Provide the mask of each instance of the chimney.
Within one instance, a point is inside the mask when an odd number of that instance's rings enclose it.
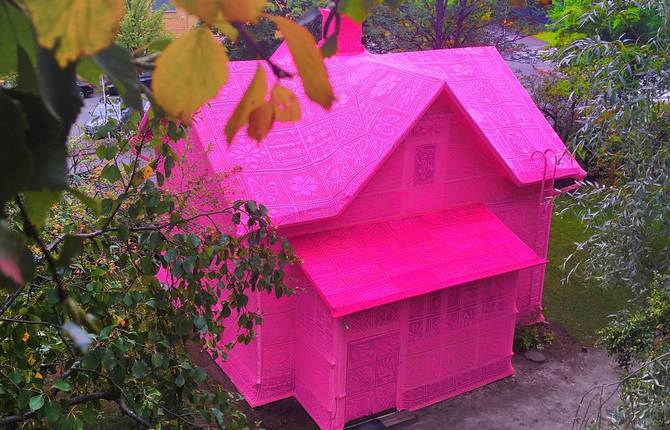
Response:
[[[340,29],[337,42],[337,50],[336,55],[354,55],[365,51],[365,49],[361,42],[362,36],[362,24],[358,23],[347,16],[340,14]],[[322,21],[322,31],[324,31],[326,21],[330,12],[330,9],[324,8],[321,9]],[[329,31],[329,35],[335,32],[336,24],[334,17],[330,24]],[[323,34],[323,40],[325,40],[328,35]]]

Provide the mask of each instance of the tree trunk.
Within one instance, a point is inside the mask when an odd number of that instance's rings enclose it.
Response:
[[[435,0],[435,16],[433,28],[435,33],[434,45],[433,48],[436,49],[440,49],[444,48],[444,34],[445,14],[446,10],[447,0]]]

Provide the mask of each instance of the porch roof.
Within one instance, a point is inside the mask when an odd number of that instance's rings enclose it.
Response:
[[[545,259],[541,258],[510,230],[484,204],[475,204],[424,215],[359,225],[295,237],[290,240],[297,254],[303,261],[303,269],[330,309],[332,315],[336,317],[458,285],[546,263]]]

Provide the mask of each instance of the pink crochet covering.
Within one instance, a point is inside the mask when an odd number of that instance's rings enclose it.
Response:
[[[248,307],[265,315],[252,344],[233,349],[228,360],[220,364],[252,407],[294,395],[322,429],[342,429],[344,422],[389,409],[415,409],[512,374],[511,359],[515,319],[539,320],[555,179],[581,179],[585,175],[495,49],[487,47],[377,55],[361,51],[357,40],[343,40],[339,54],[325,62],[338,100],[329,112],[307,101],[298,78],[281,81],[295,92],[302,105],[302,119],[294,123],[277,123],[262,144],[251,141],[242,130],[228,146],[222,130],[253,75],[257,62],[232,62],[229,83],[197,114],[188,139],[177,144],[175,150],[187,153],[187,163],[177,167],[179,184],[201,174],[207,178],[206,208],[238,198],[253,199],[265,204],[280,232],[288,237],[305,264],[290,272],[288,283],[299,292],[293,297],[280,299],[254,292]],[[271,58],[284,69],[295,69],[283,44]],[[344,21],[345,35],[361,34]]]
[[[364,224],[296,237],[290,240],[296,252],[303,260],[303,268],[309,279],[328,306],[332,315],[336,317],[436,291],[441,289],[542,264],[546,261],[540,258],[482,204],[455,208],[447,211],[375,223]]]

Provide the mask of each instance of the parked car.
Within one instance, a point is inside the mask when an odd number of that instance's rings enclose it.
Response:
[[[95,90],[95,87],[91,84],[85,81],[79,80],[77,80],[77,86],[81,95],[82,99],[88,98],[88,97],[92,96]]]
[[[90,117],[84,125],[85,132],[90,136],[101,137],[107,133],[116,129],[124,122],[124,116],[130,115],[124,112],[129,109],[124,109],[120,98],[116,97],[109,97],[105,102],[101,102],[96,105],[90,113]]]
[[[103,137],[108,133],[117,130],[127,123],[134,111],[134,109],[124,106],[121,101],[120,97],[108,97],[106,103],[102,101],[96,105],[94,109],[90,112],[90,119],[85,123],[84,128],[85,132],[90,136],[98,138]],[[143,97],[143,107],[144,111],[148,110],[150,106],[150,102]]]
[[[138,78],[139,82],[151,89],[152,81],[152,75],[149,73],[143,73]],[[114,96],[118,96],[119,94],[118,90],[113,83],[106,83],[105,90],[108,95]]]
[[[7,89],[7,90],[16,88],[17,85],[16,80],[0,80],[0,88]]]

